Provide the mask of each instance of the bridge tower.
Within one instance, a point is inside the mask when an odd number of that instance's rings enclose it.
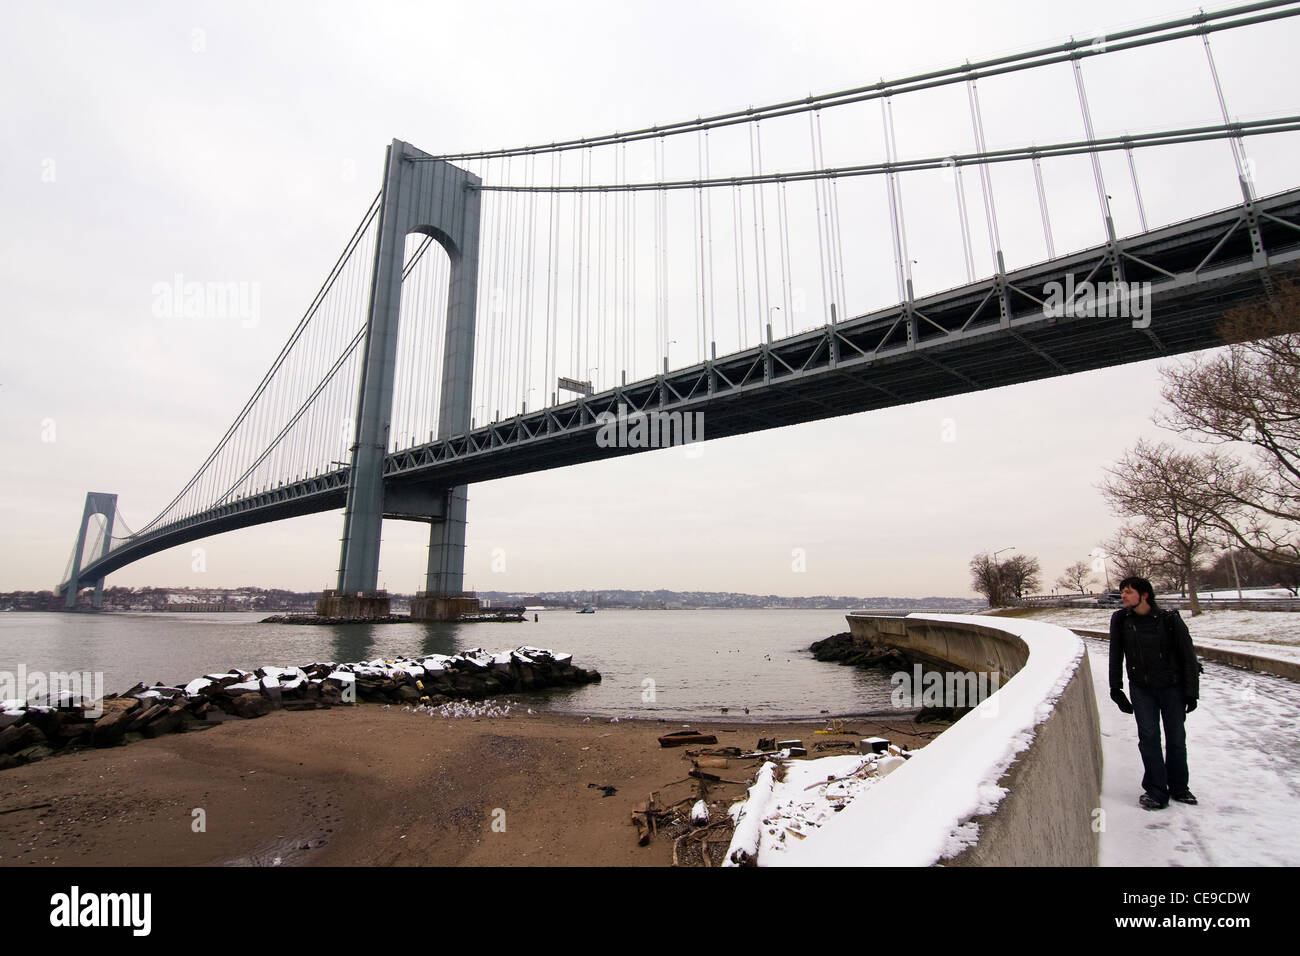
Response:
[[[118,495],[105,493],[88,492],[73,556],[73,562],[66,592],[65,609],[75,609],[78,592],[81,586],[80,575],[82,555],[90,518],[98,513],[105,517],[106,525],[100,557],[109,553]],[[91,605],[96,609],[102,608],[104,578],[102,576],[93,582],[95,589]]]
[[[462,595],[467,495],[465,485],[449,488],[413,486],[384,490],[383,462],[387,452],[393,400],[405,240],[409,233],[429,235],[444,248],[451,262],[438,429],[439,438],[470,430],[480,215],[480,178],[395,139],[387,152],[344,523],[337,589],[324,592],[316,611],[324,616],[368,619],[389,614],[388,594],[377,590],[381,531],[384,516],[431,523],[427,585],[411,610],[415,617],[453,617],[467,605]]]

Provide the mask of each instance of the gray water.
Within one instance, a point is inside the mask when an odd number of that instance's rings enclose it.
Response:
[[[526,644],[573,653],[575,665],[600,670],[602,683],[516,696],[534,709],[605,717],[628,716],[682,720],[718,717],[725,706],[731,721],[814,719],[824,712],[846,715],[888,710],[890,686],[886,675],[814,660],[807,648],[812,642],[847,630],[844,611],[782,610],[706,610],[650,611],[603,609],[589,616],[566,610],[540,611],[539,622],[513,623],[444,624],[434,623],[314,626],[261,624],[262,613],[0,613],[0,671],[74,671],[103,672],[105,693],[121,692],[138,682],[180,684],[205,673],[322,661],[345,662],[435,653],[450,654],[473,646],[498,651]]]

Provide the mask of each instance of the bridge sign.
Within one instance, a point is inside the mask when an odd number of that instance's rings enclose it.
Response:
[[[566,390],[589,396],[593,394],[593,387],[591,381],[583,382],[560,376],[557,380],[557,388],[560,390]]]

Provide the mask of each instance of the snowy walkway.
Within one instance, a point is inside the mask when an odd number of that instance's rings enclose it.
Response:
[[[1199,708],[1186,718],[1191,788],[1201,802],[1195,807],[1172,802],[1162,811],[1146,811],[1137,805],[1143,771],[1134,716],[1121,713],[1109,697],[1107,640],[1085,638],[1098,700],[1103,747],[1102,807],[1106,813],[1098,863],[1103,866],[1300,866],[1300,743],[1295,732],[1300,725],[1300,683],[1205,661]]]

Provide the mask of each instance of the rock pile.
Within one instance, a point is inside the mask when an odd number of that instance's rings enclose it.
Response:
[[[252,672],[238,670],[204,675],[180,686],[138,684],[120,695],[108,695],[99,703],[67,698],[36,704],[20,699],[0,701],[0,769],[28,762],[77,746],[104,747],[122,743],[135,733],[147,738],[209,726],[224,720],[258,718],[275,709],[307,710],[366,701],[418,705],[432,712],[460,700],[481,701],[497,695],[600,681],[600,673],[574,666],[570,654],[525,646],[497,654],[477,647],[454,655],[430,655],[419,658],[378,659],[359,663],[316,662],[300,667],[264,666]],[[460,716],[448,710],[439,716]]]
[[[908,670],[912,663],[901,649],[885,645],[875,646],[854,642],[851,633],[844,632],[813,643],[810,648],[816,661],[835,662],[848,666],[873,667],[891,671]]]

